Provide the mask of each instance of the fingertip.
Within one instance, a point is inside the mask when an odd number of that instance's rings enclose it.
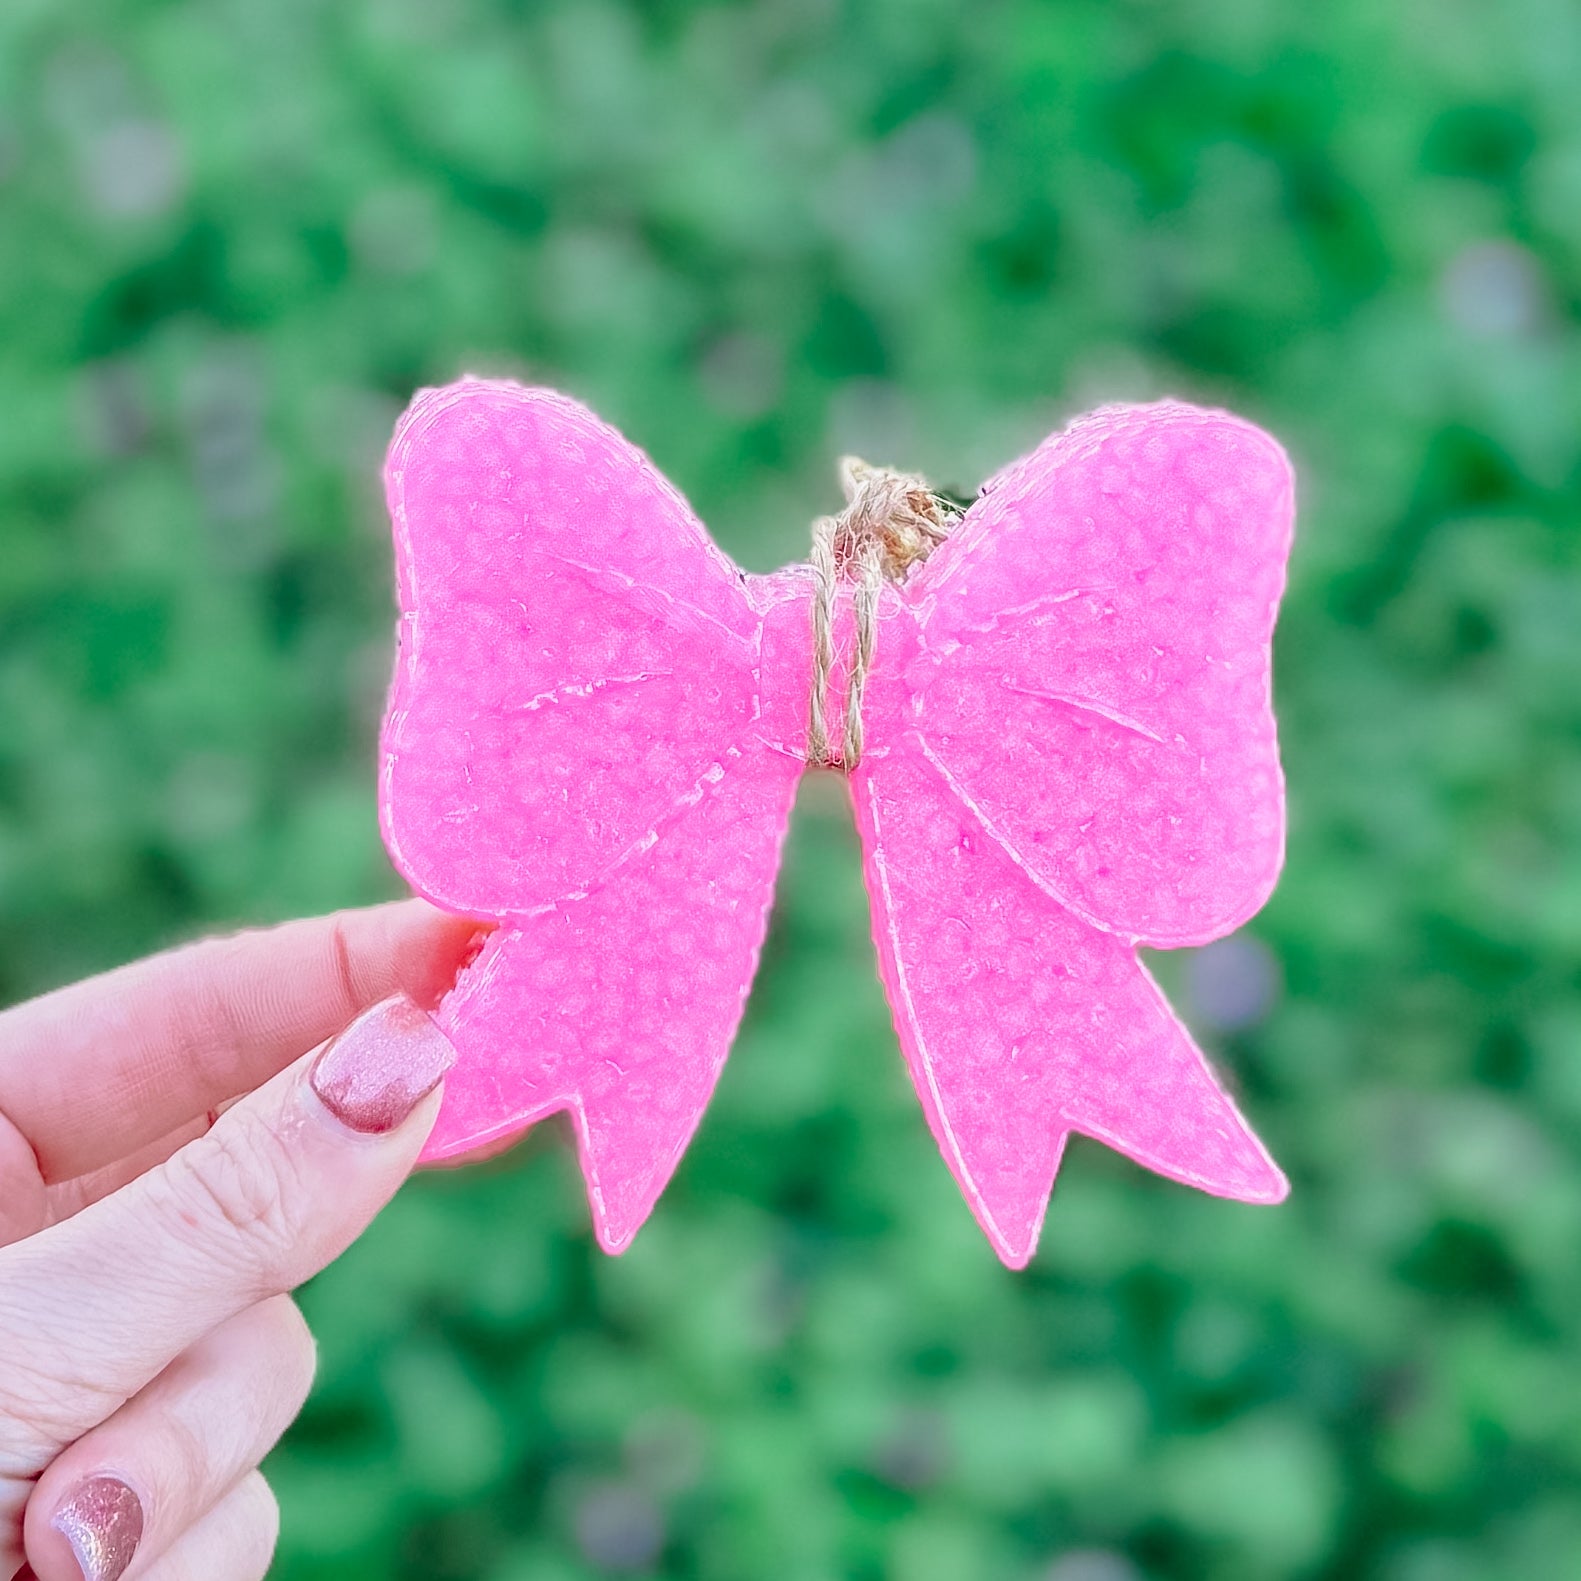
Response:
[[[394,984],[419,1006],[432,1010],[452,987],[460,973],[474,960],[497,925],[491,921],[446,911],[421,898],[395,903],[388,914],[393,931],[390,947]]]
[[[34,1543],[35,1549],[52,1548],[52,1553],[36,1552],[35,1556],[63,1577],[69,1575],[73,1565],[84,1581],[118,1581],[133,1561],[143,1537],[146,1517],[144,1500],[129,1482],[119,1476],[100,1474],[79,1482],[48,1518],[48,1528],[57,1541],[53,1543]]]

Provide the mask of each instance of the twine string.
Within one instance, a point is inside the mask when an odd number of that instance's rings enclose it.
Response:
[[[846,457],[839,463],[846,508],[837,516],[818,519],[813,528],[810,561],[817,581],[812,607],[813,673],[810,697],[807,760],[811,765],[854,771],[863,752],[862,698],[875,647],[878,609],[883,582],[901,583],[914,565],[923,562],[950,533],[959,515],[920,477]],[[834,734],[830,731],[828,690],[836,659],[835,630],[840,587],[851,584],[853,639],[843,715]]]

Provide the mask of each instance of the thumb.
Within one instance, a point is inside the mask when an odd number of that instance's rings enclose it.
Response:
[[[57,1226],[0,1252],[0,1353],[8,1363],[0,1380],[0,1439],[33,1420],[41,1437],[68,1442],[142,1387],[194,1342],[239,1311],[302,1282],[344,1251],[408,1175],[438,1111],[438,1085],[455,1054],[429,1016],[401,996],[368,1010],[317,1056],[309,1055],[223,1114],[207,1134],[124,1188]]]

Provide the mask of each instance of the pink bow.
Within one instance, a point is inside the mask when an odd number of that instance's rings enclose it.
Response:
[[[878,587],[872,660],[859,701],[864,753],[849,774],[882,976],[905,1057],[938,1145],[996,1251],[1012,1267],[1031,1257],[1067,1134],[1081,1131],[1167,1176],[1245,1202],[1280,1200],[1287,1186],[1137,958],[1136,947],[1202,945],[1250,918],[1271,892],[1283,857],[1283,792],[1270,699],[1269,646],[1290,538],[1294,489],[1285,455],[1263,432],[1227,414],[1171,403],[1100,410],[998,474],[930,558]],[[419,394],[395,433],[385,476],[398,556],[401,648],[382,742],[381,820],[392,859],[413,886],[440,906],[499,923],[438,1014],[460,1053],[426,1157],[453,1156],[566,1108],[573,1117],[599,1242],[619,1252],[648,1215],[693,1134],[726,1057],[757,965],[789,810],[807,758],[816,574],[805,564],[760,577],[735,568],[648,458],[577,403],[547,390],[473,380]],[[851,674],[853,584],[842,583],[835,604],[828,718],[839,720]]]

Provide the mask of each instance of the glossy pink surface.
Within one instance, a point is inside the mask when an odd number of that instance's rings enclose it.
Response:
[[[1136,946],[1203,943],[1238,926],[1267,899],[1282,860],[1284,802],[1269,694],[1269,644],[1290,536],[1293,488],[1283,453],[1262,432],[1225,414],[1170,404],[1094,413],[993,479],[945,545],[882,599],[876,656],[862,707],[868,751],[851,779],[883,979],[907,1061],[942,1152],[1001,1258],[1018,1267],[1031,1255],[1066,1135],[1079,1130],[1202,1190],[1251,1201],[1279,1200],[1286,1186],[1136,958]],[[756,578],[735,569],[644,455],[574,402],[548,391],[472,380],[419,395],[395,434],[386,474],[400,579],[401,649],[382,746],[381,817],[392,858],[414,887],[440,905],[501,924],[437,1014],[459,1053],[427,1157],[455,1156],[563,1108],[573,1114],[600,1243],[621,1250],[651,1209],[699,1121],[732,1040],[755,969],[790,807],[805,758],[813,581],[806,566]]]

